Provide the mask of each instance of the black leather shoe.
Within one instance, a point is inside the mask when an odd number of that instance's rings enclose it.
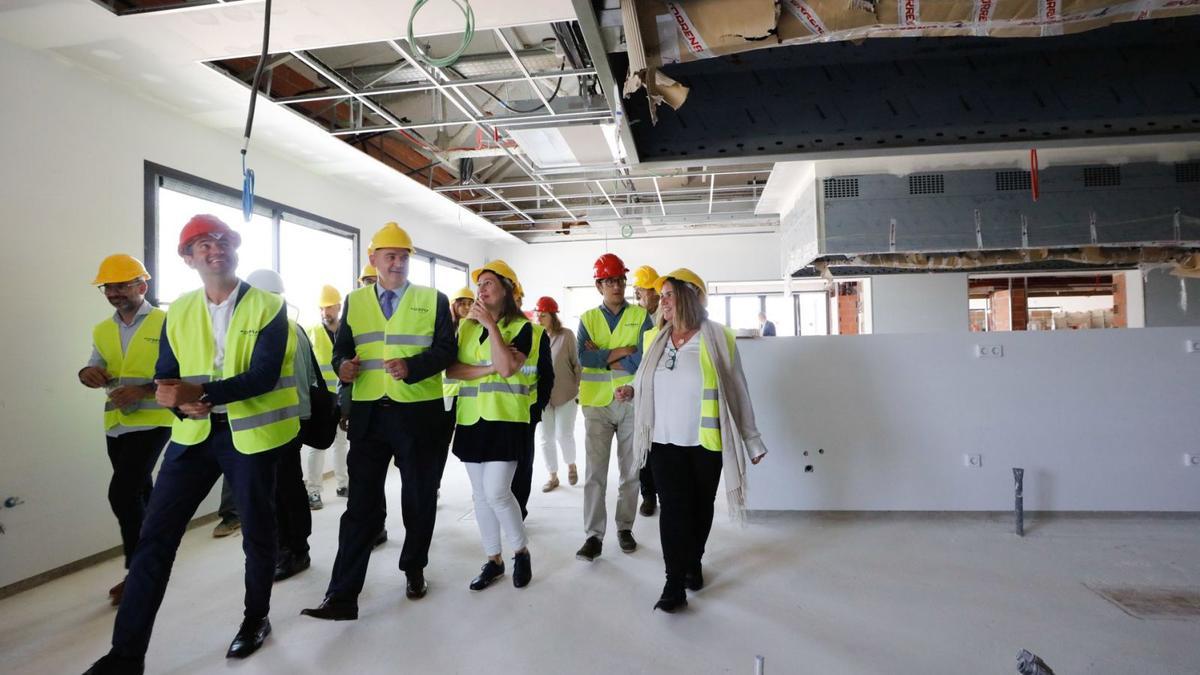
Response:
[[[667,613],[673,613],[687,607],[688,603],[685,593],[682,588],[677,590],[669,585],[665,586],[661,596],[654,606],[654,610],[661,610]]]
[[[602,543],[600,539],[596,537],[588,537],[582,547],[577,551],[576,558],[583,561],[592,562],[596,558],[600,556],[602,552]]]
[[[701,565],[696,565],[694,569],[686,573],[684,577],[684,585],[688,591],[700,591],[704,586],[704,580]]]
[[[300,614],[319,619],[336,621],[353,620],[358,619],[358,608],[356,600],[349,600],[339,599],[328,595],[317,608],[302,609]]]
[[[479,591],[484,589],[497,579],[503,576],[505,572],[504,563],[498,563],[489,559],[481,568],[481,573],[471,581],[469,588],[473,591]]]
[[[529,551],[514,554],[513,563],[513,571],[512,578],[514,587],[518,588],[522,588],[526,586],[530,583],[532,577],[531,564],[531,560]]]
[[[373,541],[372,546],[373,549],[380,546],[388,541],[388,536],[386,528],[380,531],[380,532]]]
[[[94,663],[83,675],[142,675],[144,671],[144,662],[140,660],[129,659],[107,654]]]
[[[309,568],[311,564],[311,559],[307,552],[298,556],[290,552],[282,554],[276,565],[274,575],[274,581],[278,582],[289,578]]]
[[[406,597],[413,600],[420,599],[427,595],[428,585],[423,575],[423,570],[415,570],[406,573],[407,580],[406,587]]]
[[[650,517],[656,513],[657,507],[657,501],[654,495],[644,497],[639,511],[642,516]]]
[[[631,530],[619,530],[617,534],[618,543],[622,551],[626,553],[631,553],[637,550],[637,543],[632,534]]]
[[[245,658],[257,651],[271,632],[271,625],[267,617],[253,619],[249,618],[245,619],[227,651],[226,658]]]

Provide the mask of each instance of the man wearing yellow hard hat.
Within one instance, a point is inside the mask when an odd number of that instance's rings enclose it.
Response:
[[[652,266],[644,265],[634,270],[632,283],[634,287],[635,298],[640,306],[645,309],[652,321],[658,309],[660,296],[655,284],[659,277],[657,272]],[[640,472],[640,490],[643,500],[639,511],[641,515],[649,517],[654,515],[657,509],[657,492],[652,472],[649,463]]]
[[[329,391],[337,395],[339,381],[332,363],[334,339],[341,323],[340,315],[342,299],[340,292],[332,285],[323,285],[317,302],[321,320],[319,324],[311,326],[307,332],[324,380]],[[320,510],[323,506],[321,494],[325,468],[325,450],[308,447],[306,461],[306,485],[310,510]],[[344,498],[348,495],[347,451],[348,443],[344,436],[339,435],[331,447],[337,496]]]
[[[113,470],[108,492],[109,503],[119,523],[126,570],[134,551],[152,488],[151,473],[169,437],[174,415],[155,404],[153,380],[165,312],[152,306],[145,298],[150,277],[140,260],[128,255],[117,253],[104,259],[93,282],[116,312],[93,328],[91,358],[77,376],[86,387],[106,390],[103,421],[107,451]],[[125,584],[124,578],[108,592],[114,606],[120,603]]]
[[[410,283],[408,273],[413,244],[407,233],[392,221],[373,235],[367,253],[378,274],[375,284],[356,289],[346,297],[342,320],[333,348],[333,365],[341,381],[352,388],[349,422],[349,491],[346,511],[341,520],[338,551],[326,595],[319,607],[302,610],[302,614],[325,620],[357,619],[359,596],[366,577],[369,552],[385,521],[384,488],[388,464],[396,463],[402,478],[402,515],[406,533],[398,565],[407,575],[406,596],[415,601],[428,592],[424,574],[436,519],[437,491],[447,457],[447,448],[440,444],[438,420],[443,413],[441,372],[456,358],[457,346],[447,297],[434,289]]]
[[[374,265],[367,263],[361,270],[358,281],[360,287],[367,286],[375,284],[378,276],[378,273]]]

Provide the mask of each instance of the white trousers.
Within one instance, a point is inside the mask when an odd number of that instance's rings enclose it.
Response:
[[[305,483],[309,493],[321,492],[325,469],[325,457],[327,452],[332,453],[333,457],[333,467],[337,488],[343,488],[348,487],[348,474],[347,467],[348,441],[344,433],[339,430],[332,446],[327,450],[320,450],[305,446],[306,459]]]
[[[543,456],[547,472],[558,473],[557,448],[561,448],[563,459],[568,465],[576,464],[576,446],[574,434],[578,405],[573,399],[558,406],[548,406],[544,409],[541,422],[536,429],[537,442]]]
[[[511,485],[517,466],[517,461],[501,462],[464,462],[471,483],[475,508],[475,517],[480,533],[485,556],[493,556],[501,554],[501,530],[503,530],[514,553],[527,546],[527,538],[519,505],[511,490]]]

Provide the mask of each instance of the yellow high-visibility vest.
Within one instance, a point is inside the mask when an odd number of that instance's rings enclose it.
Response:
[[[627,305],[618,320],[615,330],[610,330],[601,308],[594,308],[586,311],[581,317],[581,321],[592,342],[601,349],[609,350],[625,347],[638,347],[638,339],[647,317],[646,311],[639,306]],[[634,373],[617,369],[583,367],[580,386],[580,404],[586,407],[603,407],[609,405],[614,397],[614,391],[619,387],[632,384],[634,377]]]
[[[215,342],[204,290],[200,289],[181,296],[170,306],[167,321],[167,338],[179,364],[180,379],[199,384],[219,379],[228,379],[249,370],[253,349],[261,332],[276,317],[284,303],[279,296],[251,287],[237,302],[227,331],[222,372],[213,373]],[[279,380],[271,391],[245,400],[231,402],[226,405],[234,447],[243,454],[254,454],[280,447],[295,438],[299,432],[299,400],[294,373],[296,334],[289,326],[286,347]],[[171,440],[182,445],[195,445],[207,439],[212,428],[209,418],[197,420],[188,418],[174,420]]]
[[[701,410],[699,437],[701,446],[712,451],[721,451],[723,447],[720,429],[718,376],[707,345],[701,333],[700,350],[700,361],[702,378],[700,404]],[[729,353],[736,355],[735,333],[727,327],[723,327]],[[652,344],[659,331],[658,326],[647,330],[644,336],[643,349]]]
[[[540,357],[540,349],[541,339],[545,332],[544,327],[537,323],[531,322],[532,329],[532,346],[529,354],[519,373],[523,383],[529,388],[528,404],[531,408],[536,402],[538,378],[537,364]]]
[[[480,378],[463,381],[459,394],[456,416],[457,425],[470,426],[482,419],[491,421],[528,423],[530,419],[529,386],[524,380],[523,374],[519,371],[506,378],[496,373]],[[460,329],[458,361],[468,365],[491,365],[491,339],[480,341],[484,329],[477,321],[464,322]],[[499,325],[502,339],[510,345],[529,320],[523,319]]]
[[[354,290],[348,297],[348,322],[353,332],[356,353],[360,360],[360,371],[353,384],[352,401],[374,401],[385,397],[398,402],[416,402],[437,400],[442,397],[441,374],[437,373],[414,384],[409,384],[391,377],[383,367],[386,360],[411,357],[427,351],[433,343],[437,301],[437,293],[435,289],[410,284],[390,319],[385,319],[374,285]]]
[[[336,393],[339,380],[332,364],[333,344],[323,324],[319,324],[308,329],[308,335],[312,344],[313,350],[319,366],[321,374],[330,392]]]
[[[117,386],[143,386],[153,382],[158,355],[162,326],[167,313],[154,307],[144,318],[132,337],[126,351],[122,350],[119,328],[111,318],[96,325],[93,331],[93,342],[104,361],[106,369],[114,379]],[[172,412],[158,405],[152,393],[137,402],[136,408],[127,413],[120,410],[109,400],[105,400],[104,415],[104,427],[106,431],[119,425],[127,427],[171,427],[176,418]]]

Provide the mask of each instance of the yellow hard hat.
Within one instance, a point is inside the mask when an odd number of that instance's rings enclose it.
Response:
[[[141,261],[127,254],[114,254],[105,258],[101,263],[97,274],[92,284],[97,286],[110,283],[121,283],[131,281],[136,279],[147,280],[151,278]]]
[[[361,283],[365,277],[378,277],[378,271],[373,265],[369,264],[364,265],[361,271],[359,278],[359,282]]]
[[[525,294],[522,285],[516,281],[514,289],[514,297],[519,307],[521,305]]]
[[[340,305],[342,300],[340,292],[334,287],[330,285],[324,285],[321,290],[319,295],[318,306],[322,308],[335,305]]]
[[[632,284],[636,288],[649,289],[653,289],[655,283],[659,277],[658,273],[650,266],[644,265],[634,270]]]
[[[490,271],[501,277],[505,278],[512,282],[514,286],[514,296],[517,295],[516,291],[520,286],[517,276],[510,266],[502,260],[497,259],[487,263],[482,267],[472,271],[471,276],[472,282],[478,284],[478,280],[481,273],[485,271]]]
[[[655,280],[652,286],[652,288],[661,294],[664,283],[670,278],[686,282],[694,286],[698,289],[700,297],[702,303],[706,304],[707,300],[707,293],[706,286],[703,280],[691,270],[686,268],[679,268]]]
[[[468,287],[462,287],[451,299],[451,303],[463,299],[474,301],[475,297],[473,291]]]
[[[368,254],[372,254],[376,249],[383,248],[399,248],[413,250],[413,246],[412,241],[407,232],[394,222],[388,222],[379,230],[373,236],[368,249]]]

